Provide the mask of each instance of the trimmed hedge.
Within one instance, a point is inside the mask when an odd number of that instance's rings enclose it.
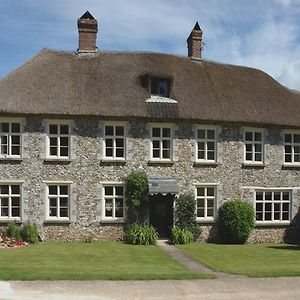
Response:
[[[253,206],[247,202],[241,199],[234,199],[224,202],[220,207],[218,213],[218,226],[220,241],[224,243],[241,244],[245,243],[250,235],[254,228],[255,222],[255,216]]]

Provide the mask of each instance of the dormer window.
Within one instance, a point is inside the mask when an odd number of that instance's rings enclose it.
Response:
[[[151,95],[165,97],[169,98],[170,96],[170,81],[169,79],[155,78],[151,78]]]

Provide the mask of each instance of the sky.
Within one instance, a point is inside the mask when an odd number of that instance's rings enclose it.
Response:
[[[300,90],[300,0],[162,0],[28,0],[0,0],[0,79],[16,68],[23,64],[43,49],[48,48],[69,51],[76,51],[78,44],[77,19],[87,10],[98,20],[99,30],[97,41],[97,45],[100,50],[113,51],[147,51],[160,52],[184,56],[188,55],[186,40],[197,20],[203,32],[204,47],[203,58],[223,63],[248,66],[263,70],[281,83],[289,88]]]

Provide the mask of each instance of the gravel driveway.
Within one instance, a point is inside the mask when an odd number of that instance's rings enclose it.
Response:
[[[208,300],[212,299],[216,300],[223,299],[241,299],[245,300],[250,299],[300,299],[300,277],[291,277],[287,278],[267,278],[263,279],[257,278],[222,278],[211,280],[176,280],[154,281],[62,281],[0,282],[0,300],[21,300],[34,299],[43,300],[47,299],[62,300],[83,300],[130,299],[204,299]]]

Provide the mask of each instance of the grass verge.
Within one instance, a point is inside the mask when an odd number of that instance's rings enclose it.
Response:
[[[195,243],[191,244],[178,246],[178,248],[185,252],[189,256],[201,262],[212,269],[216,271],[224,272],[228,273],[245,275],[251,277],[268,277],[291,276],[300,276],[300,246],[283,244],[263,244],[255,245],[251,244],[241,245],[205,244],[200,244]]]
[[[0,249],[0,280],[143,280],[166,279],[183,279],[212,278],[211,275],[192,272],[179,265],[170,258],[156,246],[136,246],[115,242],[113,243],[48,243],[38,244],[23,248],[5,249]]]

